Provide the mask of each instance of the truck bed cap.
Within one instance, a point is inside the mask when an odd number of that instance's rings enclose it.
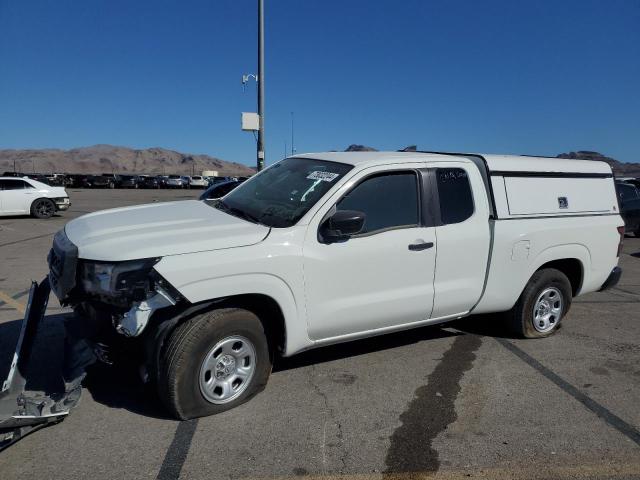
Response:
[[[529,156],[464,153],[408,152],[380,152],[325,152],[296,155],[294,157],[331,161],[356,165],[368,164],[373,165],[389,163],[414,162],[422,160],[426,157],[434,161],[443,161],[455,159],[462,159],[469,156],[479,156],[485,159],[489,172],[563,173],[612,174],[611,167],[605,162],[599,161],[553,158]]]
[[[606,162],[598,161],[554,158],[523,156],[480,154],[485,160],[491,172],[524,172],[547,173],[578,173],[611,174],[611,168]]]

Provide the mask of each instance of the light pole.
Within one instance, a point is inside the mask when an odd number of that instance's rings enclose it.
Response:
[[[294,112],[291,112],[291,155],[293,156],[296,152],[294,140]]]
[[[264,106],[265,97],[264,94],[264,78],[265,74],[264,65],[264,0],[258,0],[258,72],[257,76],[258,88],[258,108],[259,126],[257,144],[257,170],[261,171],[264,167],[265,160],[264,141],[265,111]]]

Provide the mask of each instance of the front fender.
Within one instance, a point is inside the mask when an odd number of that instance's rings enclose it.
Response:
[[[314,342],[309,339],[305,322],[293,292],[287,283],[281,278],[274,275],[263,273],[250,273],[204,278],[182,284],[173,284],[170,272],[163,272],[161,268],[157,270],[191,303],[196,303],[239,295],[258,294],[268,296],[276,302],[283,314],[286,332],[285,338],[284,355],[287,356],[304,349]]]

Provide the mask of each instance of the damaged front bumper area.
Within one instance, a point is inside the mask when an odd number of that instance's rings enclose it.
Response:
[[[152,268],[161,258],[155,258],[118,262],[102,262],[79,258],[77,247],[62,230],[55,235],[52,248],[48,256],[49,274],[40,284],[32,283],[27,308],[9,371],[0,391],[0,451],[38,428],[62,421],[79,401],[81,394],[81,384],[86,375],[86,368],[97,361],[112,364],[112,355],[126,351],[126,362],[132,364],[136,362],[144,378],[148,378],[147,367],[155,363],[153,340],[157,331],[149,328],[154,313],[161,309],[169,310],[183,300],[179,293]],[[59,385],[54,393],[28,390],[27,377],[39,325],[44,317],[51,291],[57,296],[63,306],[73,307],[74,313],[64,319],[64,351]]]
[[[157,257],[114,262],[100,261],[79,258],[77,246],[71,242],[63,228],[55,235],[53,245],[48,257],[50,271],[49,278],[53,291],[63,305],[70,305],[81,316],[93,310],[99,311],[101,318],[108,317],[108,323],[116,332],[125,337],[138,337],[143,331],[155,310],[175,305],[182,298],[176,290],[153,270],[153,266],[162,259]],[[99,335],[94,332],[89,334],[94,342],[99,342]],[[101,326],[97,326],[97,330],[101,330]]]
[[[65,378],[65,391],[51,394],[26,390],[27,374],[31,361],[33,348],[38,328],[44,316],[47,307],[50,291],[49,281],[45,278],[40,284],[32,283],[27,307],[12,360],[7,378],[3,382],[0,394],[0,451],[35,430],[61,421],[77,403],[80,397],[80,381],[68,383]]]

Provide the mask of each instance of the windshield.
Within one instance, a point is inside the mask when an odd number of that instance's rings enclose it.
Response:
[[[238,187],[216,204],[216,208],[237,216],[272,227],[288,227],[293,225],[330,189],[353,167],[342,163],[308,159],[288,158],[272,166]]]

